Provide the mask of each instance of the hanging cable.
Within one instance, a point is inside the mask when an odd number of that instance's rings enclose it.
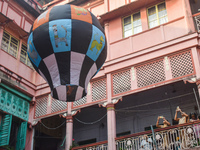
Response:
[[[79,122],[83,124],[87,124],[85,125],[91,124],[89,125],[94,124],[102,120],[107,114],[106,113],[103,117],[93,122],[87,122],[89,123],[85,122],[84,122],[76,118],[75,119]]]
[[[117,110],[115,111],[130,109],[139,107],[149,105],[156,103],[162,102],[174,99],[186,96],[194,94],[195,93],[192,92],[184,94],[177,96],[173,97],[160,100],[147,103],[139,105],[129,107],[123,108]]]
[[[63,123],[56,127],[52,128],[48,127],[41,122],[43,121],[39,122],[46,128],[52,130],[58,129],[59,128],[63,125],[65,124],[65,120]]]

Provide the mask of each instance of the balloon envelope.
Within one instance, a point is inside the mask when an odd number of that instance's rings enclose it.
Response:
[[[33,66],[38,73],[46,80],[49,85],[51,89],[51,95],[56,99],[66,101],[72,101],[77,100],[81,98],[86,95],[87,91],[87,86],[92,77],[98,72],[105,61],[107,55],[106,40],[105,35],[103,29],[97,19],[92,13],[85,9],[74,5],[65,4],[52,7],[40,15],[35,21],[30,32],[27,44],[28,48],[27,52]]]

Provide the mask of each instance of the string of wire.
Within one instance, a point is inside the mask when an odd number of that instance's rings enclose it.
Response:
[[[164,99],[151,102],[142,104],[140,105],[133,106],[119,109],[114,110],[116,111],[125,111],[125,110],[139,107],[147,105],[149,105],[161,102],[170,100],[182,97],[187,96],[195,93],[191,92],[189,93],[184,94],[169,98]]]
[[[92,122],[85,122],[80,120],[76,118],[75,119],[79,122],[83,124],[87,125],[91,124],[89,125],[94,124],[102,120],[102,118],[103,120],[106,115],[107,117],[107,114],[104,115],[104,116],[97,120]]]
[[[53,128],[49,127],[47,127],[44,123],[40,122],[45,128],[52,130],[58,129],[59,128],[67,122],[65,120],[63,123],[58,126]]]

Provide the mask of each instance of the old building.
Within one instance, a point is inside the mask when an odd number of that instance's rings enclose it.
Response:
[[[33,108],[34,99],[37,85],[36,80],[37,74],[33,69],[28,58],[27,53],[27,44],[26,44],[29,32],[33,22],[40,12],[41,5],[35,1],[17,1],[10,0],[12,1],[0,1],[0,41],[1,45],[0,56],[0,123],[1,121],[0,130],[0,149],[5,149],[3,148],[20,150],[24,149],[30,149],[30,147],[25,146],[25,142],[29,142],[31,144],[32,131],[31,126],[30,114],[32,114],[28,112],[34,111]]]

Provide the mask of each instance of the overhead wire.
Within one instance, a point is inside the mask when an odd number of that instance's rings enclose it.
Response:
[[[94,124],[100,121],[106,116],[107,116],[107,112],[104,116],[97,120],[92,122],[85,122],[80,120],[76,118],[75,119],[79,122],[83,124],[87,124],[85,125],[91,124],[89,125]]]
[[[43,122],[42,124],[42,120],[40,123],[46,128],[52,130],[58,129],[59,128],[67,122],[65,121],[61,124],[58,126],[53,128],[49,127],[47,127]]]
[[[153,104],[166,101],[178,98],[190,95],[194,94],[195,93],[192,92],[184,94],[169,98],[166,98],[164,99],[151,102],[138,105],[124,108],[116,109],[116,111],[130,109],[139,107]]]

